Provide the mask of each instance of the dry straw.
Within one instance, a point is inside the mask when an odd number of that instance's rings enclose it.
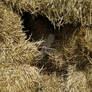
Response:
[[[0,91],[3,92],[37,92],[41,90],[42,86],[42,80],[40,75],[39,74],[39,70],[35,67],[31,67],[28,65],[20,65],[16,64],[4,63],[5,64],[0,64]]]
[[[22,31],[22,23],[19,16],[12,11],[3,4],[0,1],[0,58],[1,56],[0,61],[0,63],[5,62],[10,62],[14,63],[12,62],[26,63],[30,63],[32,59],[32,57],[34,57],[38,52],[34,44],[35,43],[30,43],[27,41],[25,41],[25,35]]]
[[[64,0],[1,0],[3,1],[9,6],[10,6],[19,11],[19,10],[22,11],[20,10],[29,11],[31,13],[35,14],[40,13],[38,14],[45,15],[55,26],[59,26],[63,24],[70,23],[75,23],[75,24],[80,22],[83,25],[88,25],[92,24],[92,0],[68,0],[70,1]]]
[[[66,77],[62,74],[58,77],[54,75],[49,76],[41,75],[40,76],[39,71],[37,68],[28,66],[27,64],[33,63],[33,58],[39,55],[39,50],[38,52],[36,45],[35,47],[35,43],[31,42],[25,41],[25,36],[23,32],[22,34],[22,23],[19,15],[13,11],[13,10],[21,12],[23,9],[23,11],[27,11],[32,14],[36,14],[38,13],[41,15],[45,15],[53,24],[59,26],[63,24],[61,23],[77,23],[79,22],[84,25],[90,25],[92,16],[91,12],[92,8],[92,1],[90,0],[79,0],[81,1],[75,0],[71,0],[71,2],[66,0],[0,0],[0,77],[0,88],[1,92],[16,92],[20,91],[27,92],[55,92],[62,92],[66,91],[71,92],[90,92],[92,86],[91,81],[92,83],[92,77],[91,79],[92,73],[92,67],[89,67],[89,65],[92,66],[91,63],[92,61],[90,55],[92,53],[91,44],[91,29],[85,29],[85,27],[80,29],[76,36],[72,37],[71,35],[71,37],[70,47],[63,48],[63,54],[61,58],[65,60],[57,59],[55,57],[56,61],[59,60],[59,64],[62,63],[59,66],[57,61],[53,63],[55,64],[64,70],[63,67],[67,71],[66,73]],[[84,61],[86,56],[86,60],[90,59],[90,62],[85,63],[81,62]],[[90,54],[85,53],[85,47]],[[78,69],[78,67],[83,67],[82,69]],[[67,31],[65,36],[67,36],[68,38]],[[67,57],[62,57],[65,55]],[[84,36],[83,32],[84,33],[86,34]],[[54,59],[52,56],[52,60]],[[74,38],[76,39],[72,39],[72,38]]]
[[[84,72],[79,71],[75,71],[75,66],[71,66],[71,65],[68,67],[69,71],[69,75],[66,82],[66,89],[70,92],[82,92],[80,91],[85,92],[91,92],[91,91],[87,82],[87,80]]]
[[[92,65],[88,64],[90,65],[87,65],[86,70],[85,68],[86,73],[86,77],[91,91],[92,91]]]

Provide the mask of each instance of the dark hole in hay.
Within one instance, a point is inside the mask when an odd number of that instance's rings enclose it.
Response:
[[[58,51],[60,51],[61,47],[62,49],[62,44],[66,44],[69,43],[69,39],[72,37],[73,33],[75,33],[76,30],[74,30],[78,27],[79,29],[80,24],[76,25],[76,26],[72,24],[69,24],[69,23],[60,27],[60,30],[57,29],[59,28],[54,29],[54,27],[48,19],[49,18],[47,18],[44,16],[38,14],[36,17],[35,15],[28,13],[30,12],[23,12],[21,19],[22,19],[23,23],[22,25],[24,26],[23,31],[26,35],[26,40],[32,41],[37,42],[35,41],[40,41],[42,38],[42,40],[46,40],[46,42],[41,44],[42,47],[46,47],[45,51],[48,52],[46,53],[44,52],[42,48],[41,47],[37,49],[40,51],[42,51],[42,55],[41,53],[42,57],[44,53],[46,54],[44,57],[37,61],[38,62],[30,65],[38,66],[36,67],[41,68],[43,67],[43,72],[52,73],[50,72],[55,72],[55,71],[62,74],[62,73],[66,75],[67,73],[67,67],[65,68],[60,68],[57,64],[56,66],[56,61],[54,60],[50,60],[49,57],[50,57],[48,53],[49,53],[50,51],[49,47],[50,48],[53,49],[53,48],[57,50]],[[51,34],[52,36],[52,38],[50,38],[49,37]],[[51,40],[53,38],[55,39],[51,42]],[[49,42],[50,42],[52,43],[50,45]],[[35,61],[34,59],[33,63]],[[62,52],[63,54],[63,51]]]
[[[24,32],[26,33],[26,39],[28,40],[29,38],[29,41],[37,41],[42,39],[43,37],[45,39],[46,38],[48,34],[53,33],[54,33],[54,28],[50,21],[44,16],[37,14],[39,15],[35,15],[28,13],[30,12],[23,12],[22,18],[23,22],[22,26],[23,25],[24,26],[23,31]]]
[[[44,39],[48,39],[46,38],[50,35],[48,34],[53,34],[55,36],[55,40],[63,40],[61,41],[65,40],[69,40],[67,39],[72,36],[72,35],[75,31],[76,28],[80,26],[80,24],[76,25],[70,24],[68,23],[60,27],[60,28],[59,30],[57,26],[56,29],[55,29],[53,25],[46,16],[37,14],[38,15],[31,14],[28,12],[23,12],[21,16],[21,18],[23,22],[22,24],[24,28],[23,27],[23,31],[26,35],[26,39],[30,39],[28,40],[30,41],[34,40],[32,41],[38,41],[42,39],[43,38]]]

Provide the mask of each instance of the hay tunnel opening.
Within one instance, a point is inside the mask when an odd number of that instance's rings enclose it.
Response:
[[[57,26],[55,30],[55,27],[54,26],[48,18],[44,15],[37,14],[35,15],[28,12],[23,12],[21,16],[21,20],[23,21],[22,25],[23,27],[22,31],[23,29],[23,31],[26,35],[26,40],[29,39],[29,41],[38,41],[42,39],[43,37],[43,39],[47,39],[49,35],[49,34],[53,34],[55,37],[55,39],[60,40],[65,40],[64,36],[65,38],[65,36],[68,37],[70,36],[71,38],[70,34],[71,36],[72,34],[79,25],[80,27],[80,24],[75,26],[76,25],[70,24],[69,23],[62,26],[61,25],[59,30]]]
[[[63,54],[64,53],[62,50],[62,53],[61,52],[60,50],[62,49],[63,44],[65,44],[69,43],[69,38],[70,40],[73,34],[74,32],[75,34],[76,28],[79,28],[80,24],[75,26],[76,25],[70,24],[66,24],[60,27],[60,29],[59,31],[57,27],[56,30],[53,25],[46,16],[42,15],[37,15],[31,14],[28,12],[23,12],[23,14],[21,16],[21,20],[23,21],[22,25],[23,27],[23,31],[26,35],[26,40],[33,41],[33,42],[37,42],[41,40],[45,40],[45,42],[41,43],[39,47],[38,48],[38,49],[41,53],[42,54],[38,57],[36,57],[36,61],[39,57],[39,60],[35,62],[35,59],[33,59],[33,61],[31,65],[36,66],[39,68],[44,68],[43,71],[44,73],[45,71],[49,73],[56,71],[59,73],[60,71],[61,75],[63,72],[64,74],[67,73],[66,69],[63,68],[58,65],[54,59],[49,59],[53,56],[54,50],[58,50],[56,51],[61,54]],[[62,60],[58,61],[61,62],[61,61]]]
[[[49,20],[47,20],[49,19],[44,16],[37,14],[39,15],[35,15],[28,13],[30,12],[23,12],[22,16],[21,17],[21,18],[23,22],[22,24],[23,28],[22,31],[23,29],[23,31],[26,35],[26,40],[33,41],[38,41],[42,39],[43,37],[45,40],[46,36],[50,33],[53,33],[54,31],[53,32],[54,28],[52,24],[51,23]]]

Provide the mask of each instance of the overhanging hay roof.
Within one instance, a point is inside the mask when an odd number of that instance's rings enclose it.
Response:
[[[63,24],[70,23],[81,23],[83,25],[88,25],[92,24],[92,0],[67,0],[69,1],[65,0],[3,0],[6,5],[7,3],[7,5],[12,7],[16,10],[20,10],[21,12],[21,10],[28,11],[31,13],[35,14],[40,13],[38,14],[45,15],[55,26],[59,26]]]
[[[14,64],[4,63],[5,64],[0,64],[0,91],[3,92],[20,92],[18,91],[23,92],[37,92],[38,89],[39,91],[42,86],[41,84],[42,82],[41,75],[40,77],[39,70],[35,67],[31,67],[28,65],[20,65],[16,64],[18,65]]]

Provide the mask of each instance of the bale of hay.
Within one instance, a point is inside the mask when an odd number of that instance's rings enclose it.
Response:
[[[15,0],[2,0],[3,2],[9,6],[13,7],[15,9],[13,10],[20,11],[18,10],[22,11],[20,10],[28,11],[33,14],[35,14],[39,13],[41,15],[45,15],[55,26],[59,26],[63,24],[70,23],[76,23],[74,24],[81,23],[83,25],[88,25],[92,24],[92,1],[90,0],[80,0],[82,1],[74,0],[76,1],[72,0],[71,1],[63,0],[17,0],[19,1]]]
[[[90,88],[89,88],[87,80],[84,72],[78,71],[75,70],[75,66],[71,66],[71,64],[68,68],[69,72],[69,74],[67,78],[66,85],[66,90],[69,92],[91,92]]]
[[[57,77],[55,73],[49,76],[47,75],[43,75],[42,78],[44,82],[44,88],[43,89],[47,92],[64,92],[65,84],[64,86],[64,81],[62,76],[58,77]]]
[[[88,83],[90,89],[92,92],[92,65],[88,64],[86,68],[85,69],[85,73]]]
[[[92,44],[92,40],[91,42],[92,38],[92,29],[84,27],[80,27],[79,29],[78,27],[78,30],[72,33],[73,34],[68,36],[66,31],[64,38],[62,39],[66,39],[66,38],[69,40],[64,40],[61,42],[67,42],[61,47],[63,48],[59,48],[59,52],[61,50],[60,54],[61,52],[63,55],[63,57],[62,57],[66,63],[67,65],[67,63],[70,64],[76,65],[77,68],[79,68],[79,70],[84,70],[84,69],[87,64],[88,63],[92,64],[92,48],[91,50]]]
[[[20,11],[24,12],[26,11],[30,13],[30,14],[37,14],[44,15],[56,26],[54,27],[62,25],[63,22],[64,24],[71,23],[79,23],[79,22],[84,25],[90,25],[91,21],[90,19],[92,6],[92,2],[91,0],[79,1],[75,0],[75,2],[73,2],[73,0],[67,2],[66,0],[64,2],[60,0],[54,1],[56,0],[30,0],[27,1],[23,0],[0,0],[0,64],[1,82],[0,86],[2,92],[11,92],[11,90],[17,91],[32,92],[36,92],[41,89],[40,83],[41,83],[40,79],[41,79],[39,74],[38,73],[34,74],[36,71],[31,67],[27,65],[21,65],[23,64],[28,64],[36,63],[34,64],[35,67],[39,62],[36,56],[39,56],[39,52],[35,43],[26,41],[24,39],[25,35],[22,31],[22,24],[20,16],[15,11]],[[86,70],[89,71],[86,75],[87,79],[84,74],[83,71],[85,71],[85,68],[89,62],[89,60],[92,61],[89,57],[92,55],[84,54],[86,53],[84,49],[85,49],[86,46],[88,52],[91,52],[91,30],[89,31],[90,30],[83,28],[85,29],[77,30],[80,31],[76,34],[74,34],[73,35],[74,31],[71,36],[70,34],[69,28],[63,35],[64,30],[63,30],[61,38],[59,38],[60,44],[58,41],[60,48],[57,52],[60,51],[59,53],[55,53],[55,57],[53,57],[48,56],[48,58],[40,62],[41,66],[42,69],[45,64],[47,66],[44,68],[48,70],[46,70],[47,72],[50,70],[55,72],[59,71],[56,69],[62,69],[58,72],[63,76],[64,81],[57,78],[57,76],[48,76],[48,80],[44,80],[45,76],[43,76],[44,86],[45,84],[44,91],[48,90],[48,92],[61,92],[63,91],[76,92],[80,91],[85,92],[91,92],[89,87],[88,89],[88,86],[87,81],[88,79],[88,82],[91,88],[91,77],[90,79],[91,73],[90,75],[90,69]],[[71,69],[69,69],[70,64],[71,66],[70,68],[74,67],[75,71],[74,70],[71,74]],[[6,62],[10,62],[12,64],[8,65],[7,66]],[[69,46],[68,44],[65,48],[64,46],[69,42],[70,41]],[[12,79],[15,85],[12,86]],[[34,58],[36,58],[37,62],[35,63]],[[38,76],[35,80],[35,76],[39,75],[39,79]],[[87,34],[82,36],[83,32]],[[65,42],[63,46],[61,46],[63,42]],[[14,64],[18,62],[18,66]],[[62,54],[60,57],[57,54]],[[69,41],[64,41],[69,39],[70,37]],[[58,36],[60,34],[57,34],[57,38]],[[32,74],[33,77],[30,77],[31,75]],[[31,82],[33,84],[30,86]],[[49,62],[46,60],[50,60]],[[77,69],[77,67],[79,68],[81,69]],[[53,48],[53,47],[54,46],[50,47]],[[57,47],[54,48],[57,49]],[[21,63],[23,63],[20,65],[19,65]],[[54,45],[57,46],[59,45]]]
[[[0,1],[0,63],[5,62],[10,62],[14,63],[15,62],[26,63],[30,63],[33,57],[37,54],[38,54],[38,51],[35,45],[33,44],[35,43],[30,43],[27,41],[25,41],[25,35],[22,31],[22,23],[20,18],[17,14],[12,11],[12,9],[8,8]]]
[[[39,74],[39,70],[35,67],[31,67],[28,65],[11,64],[9,64],[11,63],[2,63],[4,64],[0,64],[0,91],[3,92],[36,92],[41,91],[42,85],[42,80],[40,75]]]

